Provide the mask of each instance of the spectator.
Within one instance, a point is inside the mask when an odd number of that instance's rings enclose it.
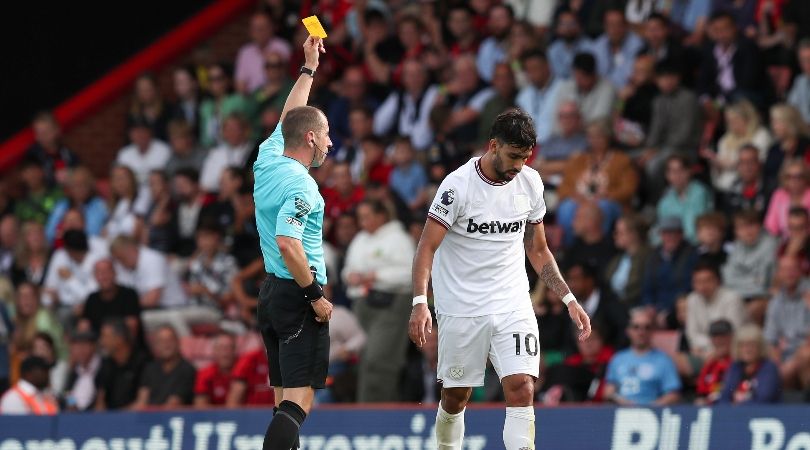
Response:
[[[674,24],[680,27],[686,34],[683,43],[686,46],[699,46],[703,41],[708,24],[708,17],[712,11],[712,0],[681,0],[673,3],[670,12],[670,16]]]
[[[356,365],[360,358],[361,353],[367,341],[367,336],[356,317],[351,310],[341,305],[336,305],[333,310],[329,328],[330,338],[329,365],[328,374],[333,380],[327,391],[322,391],[316,394],[320,402],[356,402],[357,392]]]
[[[200,186],[204,191],[216,193],[218,191],[220,178],[225,168],[230,167],[243,167],[252,149],[249,139],[249,131],[247,122],[242,116],[236,114],[225,117],[222,127],[222,144],[212,149],[206,158],[200,173]]]
[[[697,249],[699,257],[701,261],[708,262],[719,268],[725,264],[728,256],[724,245],[727,232],[727,221],[724,213],[714,212],[708,212],[698,217],[696,221]]]
[[[725,214],[731,216],[740,211],[747,210],[753,210],[764,216],[772,194],[773,188],[769,178],[763,178],[762,165],[758,155],[760,150],[753,146],[743,146],[739,151],[736,180],[729,190],[721,195],[721,200]]]
[[[604,280],[621,303],[630,308],[637,306],[641,300],[642,281],[646,262],[650,254],[650,250],[645,243],[646,227],[641,218],[635,215],[624,215],[617,220],[614,230],[614,242],[616,247],[621,253],[615,255],[605,267]]]
[[[234,301],[230,289],[230,281],[237,272],[236,260],[223,250],[222,237],[223,230],[218,225],[213,224],[202,224],[196,231],[197,250],[188,263],[184,286],[186,293],[195,304],[207,306],[214,310],[226,310]]]
[[[261,112],[269,107],[280,111],[283,109],[284,103],[292,88],[294,81],[287,76],[288,71],[287,66],[288,59],[275,50],[265,51],[263,64],[265,79],[264,83],[258,87],[255,91],[250,93]]]
[[[222,134],[224,130],[223,122],[228,117],[234,114],[240,114],[244,117],[251,117],[254,105],[249,99],[239,94],[232,93],[230,71],[223,63],[211,64],[207,69],[207,74],[210,86],[209,85],[210,98],[205,99],[200,106],[200,134],[199,143],[206,148],[212,148],[222,143],[224,138]],[[262,56],[259,52],[257,66],[261,70]]]
[[[132,410],[142,410],[148,408],[159,408],[170,409],[192,404],[194,393],[194,385],[196,374],[195,369],[180,353],[179,337],[171,327],[161,327],[152,334],[152,352],[156,358],[145,366],[135,402],[132,406]]]
[[[20,379],[17,384],[0,397],[0,414],[7,415],[56,415],[59,409],[56,399],[47,391],[49,380],[49,364],[43,359],[36,356],[31,356],[22,361],[20,372]]]
[[[142,382],[144,370],[149,362],[148,357],[138,350],[134,343],[134,339],[127,325],[121,319],[107,319],[101,327],[100,342],[101,348],[106,355],[103,359],[95,380],[95,384],[97,393],[95,407],[96,411],[128,409],[133,406]]]
[[[810,140],[807,136],[807,127],[797,109],[791,106],[783,104],[771,106],[770,114],[771,118],[771,125],[774,135],[775,141],[768,151],[765,158],[760,158],[765,164],[764,172],[766,179],[773,180],[777,179],[785,161],[796,159],[802,159],[806,162],[810,161]]]
[[[616,89],[621,89],[627,84],[633,67],[632,62],[643,46],[643,41],[634,33],[628,27],[624,12],[620,10],[608,9],[604,15],[604,28],[605,32],[594,41],[591,47],[591,51],[596,58],[599,74],[610,81]]]
[[[482,85],[475,70],[475,61],[471,55],[462,55],[453,61],[452,78],[447,84],[445,92],[438,94],[432,115],[445,114],[438,129],[434,128],[434,133],[443,135],[460,147],[467,148],[474,142],[478,134],[478,119],[485,104],[494,96],[495,92],[492,88]]]
[[[148,191],[141,190],[138,185],[133,171],[128,166],[114,166],[111,171],[111,193],[109,205],[111,213],[101,234],[110,242],[119,236],[141,237],[143,226],[141,216],[148,206]],[[148,188],[148,177],[147,179],[147,190]]]
[[[429,79],[426,69],[417,59],[408,59],[403,64],[402,89],[393,91],[380,106],[375,113],[373,129],[375,134],[379,136],[394,135],[402,135],[411,137],[414,146],[418,151],[423,151],[432,143],[433,133],[430,128],[429,119],[431,109],[436,100],[439,90],[436,85],[428,85]]]
[[[12,283],[16,286],[24,282],[28,282],[33,284],[38,287],[42,286],[45,280],[46,271],[50,260],[50,249],[48,246],[42,225],[36,222],[25,222],[21,228],[21,239],[17,244],[14,254],[14,262],[11,270],[10,279]]]
[[[798,43],[798,60],[801,70],[801,74],[794,79],[792,87],[788,95],[787,102],[799,111],[805,122],[810,122],[810,39],[804,38]]]
[[[386,149],[383,141],[375,136],[368,136],[361,141],[362,161],[362,166],[360,167],[359,180],[361,184],[371,182],[388,185],[393,166],[388,161],[386,154]]]
[[[380,402],[397,400],[397,384],[392,382],[404,366],[407,346],[407,325],[396,318],[405,316],[410,306],[407,300],[411,287],[410,264],[415,252],[414,243],[398,221],[391,220],[389,212],[381,202],[366,200],[358,205],[357,214],[361,230],[349,246],[341,276],[348,287],[347,294],[354,302],[355,313],[368,337],[368,342],[361,357],[359,371],[358,402]]]
[[[270,388],[269,369],[265,349],[259,349],[244,354],[238,358],[232,373],[232,380],[226,401],[226,407],[231,408],[248,405],[274,405],[274,391]]]
[[[86,411],[92,408],[95,402],[96,394],[95,378],[101,366],[101,357],[96,350],[97,335],[88,331],[74,333],[70,338],[69,353],[69,360],[70,364],[65,389],[64,399],[65,409],[69,411]]]
[[[667,159],[666,166],[666,178],[668,187],[656,207],[658,220],[661,220],[666,217],[675,216],[681,217],[685,236],[690,242],[696,242],[696,218],[712,209],[713,200],[710,192],[701,182],[691,179],[688,161],[684,157],[678,156],[672,156]]]
[[[198,222],[203,222],[220,227],[220,231],[228,240],[232,239],[235,232],[235,223],[238,215],[243,213],[240,211],[243,201],[242,194],[247,183],[244,172],[239,168],[231,166],[224,169],[220,178],[219,185],[219,190],[216,199],[212,202],[204,206],[200,212]]]
[[[187,300],[179,284],[179,279],[172,271],[165,256],[151,249],[141,246],[132,237],[120,236],[111,242],[110,251],[116,263],[116,278],[121,285],[135,289],[139,295],[139,301],[142,308],[149,309],[162,307],[167,308],[185,305]]]
[[[15,249],[18,243],[20,230],[19,222],[13,214],[0,215],[0,277],[9,277],[13,269]]]
[[[202,211],[207,204],[206,197],[199,187],[199,174],[192,169],[181,169],[176,172],[172,179],[173,189],[177,203],[176,207],[177,241],[173,249],[179,256],[188,257],[194,252],[194,236]]]
[[[418,59],[424,56],[426,49],[425,43],[428,38],[425,35],[425,27],[422,19],[414,15],[403,14],[396,19],[395,34],[379,41],[375,33],[371,33],[368,26],[366,32],[363,57],[368,71],[375,82],[385,84],[398,84],[402,82],[403,64],[407,59]],[[387,33],[388,28],[385,33],[378,35],[382,38]]]
[[[669,18],[663,14],[656,12],[649,15],[644,22],[641,28],[641,32],[643,40],[643,45],[639,52],[639,55],[648,55],[654,57],[654,64],[664,61],[669,61],[676,67],[681,68],[681,74],[686,76],[686,80],[690,79],[688,74],[692,71],[688,66],[684,49],[679,40],[674,38],[671,33],[672,25]]]
[[[364,190],[362,186],[353,184],[349,165],[345,163],[339,163],[334,165],[331,173],[332,182],[330,187],[322,187],[321,192],[324,198],[326,206],[326,216],[335,219],[343,213],[351,210],[364,198]]]
[[[221,331],[213,340],[212,350],[213,362],[197,372],[194,388],[194,407],[203,408],[213,406],[224,406],[233,379],[232,372],[237,357],[236,350],[236,342],[234,336]]]
[[[129,126],[129,136],[131,143],[119,150],[116,160],[117,165],[129,168],[135,175],[139,188],[147,189],[148,175],[152,170],[164,168],[171,156],[171,150],[165,142],[153,138],[153,132],[150,124],[142,118],[132,119]]]
[[[257,90],[266,80],[266,73],[263,69],[264,55],[271,50],[279,54],[286,60],[290,58],[291,48],[287,41],[274,35],[275,27],[272,18],[264,12],[256,12],[251,17],[249,23],[249,33],[251,41],[240,48],[236,60],[236,88],[240,93],[247,95]]]
[[[578,208],[573,220],[573,229],[574,241],[565,251],[564,267],[574,262],[585,262],[598,267],[604,267],[614,256],[617,252],[610,237],[609,230],[605,231],[605,222],[609,225],[598,206],[593,202],[583,202]]]
[[[573,66],[573,79],[564,81],[560,87],[557,98],[561,101],[574,100],[577,104],[585,122],[590,122],[596,119],[611,116],[616,98],[616,91],[609,81],[599,76],[596,71],[596,61],[590,53],[579,53],[574,57]],[[554,130],[559,131],[560,124],[556,123]]]
[[[802,272],[805,276],[810,275],[810,215],[808,215],[808,210],[802,207],[794,207],[789,210],[788,217],[787,236],[783,239],[778,248],[776,254],[778,259],[784,256],[790,256],[796,258],[800,263]]]
[[[108,217],[108,211],[105,201],[95,192],[95,181],[91,172],[85,167],[79,166],[70,171],[65,186],[67,197],[56,204],[47,222],[46,229],[46,235],[49,243],[54,243],[61,231],[66,214],[72,208],[78,209],[83,217],[85,233],[90,237],[99,236]]]
[[[10,343],[13,337],[13,324],[8,311],[7,307],[4,305],[0,307],[0,342],[3,345],[0,345],[0,392],[5,392],[9,387],[11,372],[11,363],[12,349]]]
[[[656,82],[659,92],[658,96],[653,100],[650,127],[644,143],[646,149],[639,157],[637,161],[644,168],[648,178],[654,180],[662,178],[667,158],[674,154],[686,155],[694,154],[694,150],[698,145],[700,129],[700,117],[697,99],[693,92],[681,86],[680,69],[666,60],[657,64],[655,70]]]
[[[364,156],[361,145],[364,139],[373,135],[374,114],[371,110],[364,107],[353,107],[348,111],[349,134],[343,138],[340,145],[335,145],[335,152],[330,152],[330,156],[334,156],[335,161],[348,163],[350,166],[353,180],[359,183],[364,162]]]
[[[111,259],[102,259],[94,264],[93,273],[98,289],[87,297],[82,313],[82,317],[84,324],[80,324],[78,328],[91,331],[96,336],[100,335],[101,329],[104,322],[112,319],[121,320],[127,327],[131,336],[136,337],[140,335],[140,317],[141,307],[139,300],[138,293],[134,290],[116,283],[116,271]]]
[[[451,58],[467,53],[476,54],[480,43],[477,31],[474,27],[474,20],[475,12],[470,6],[462,4],[457,4],[450,7],[447,16],[446,26],[449,33],[449,38],[444,45],[449,47],[447,50]]]
[[[478,133],[477,142],[479,146],[483,147],[489,141],[489,131],[497,116],[506,111],[516,106],[517,87],[514,73],[511,67],[505,63],[497,64],[493,75],[492,86],[495,93],[484,105],[480,115],[479,122],[480,125]]]
[[[676,216],[670,216],[660,220],[657,228],[661,243],[650,256],[645,266],[642,288],[641,301],[642,305],[651,306],[659,313],[659,322],[673,311],[675,300],[679,295],[688,293],[691,282],[690,278],[698,257],[696,250],[684,239],[682,223],[680,218]]]
[[[630,348],[616,353],[608,365],[604,398],[622,406],[645,405],[656,405],[661,406],[670,405],[677,402],[680,396],[681,383],[673,361],[663,352],[652,348],[651,343],[654,322],[652,316],[645,310],[634,309],[630,313],[630,319],[627,331],[631,344]]]
[[[778,368],[773,362],[767,359],[767,348],[760,328],[754,325],[746,325],[736,331],[734,351],[736,355],[726,375],[722,392],[718,403],[748,404],[769,403],[778,403],[781,399],[781,387]]]
[[[367,95],[365,75],[361,66],[350,66],[344,70],[337,97],[330,102],[328,109],[328,119],[330,126],[330,135],[334,146],[337,150],[347,144],[343,141],[352,137],[351,112],[354,108],[366,109],[372,113],[379,106],[378,102]],[[281,104],[277,105],[279,112],[283,107],[283,103],[287,96],[286,94],[281,97]],[[402,79],[403,83],[411,83],[414,81]]]
[[[697,90],[704,108],[711,110],[715,107],[711,102],[727,103],[734,102],[744,97],[761,106],[765,101],[766,81],[758,50],[753,42],[744,37],[738,35],[738,29],[733,16],[727,12],[719,11],[710,16],[708,34],[712,42],[704,48],[699,69]]]
[[[777,276],[779,281],[778,291],[771,299],[767,309],[764,333],[765,339],[770,347],[770,358],[778,365],[782,380],[786,383],[786,387],[791,387],[796,384],[796,380],[801,372],[806,368],[809,346],[805,343],[810,327],[810,306],[807,299],[810,288],[810,282],[802,277],[801,269],[799,263],[795,258],[783,257],[779,260]]]
[[[557,96],[562,83],[553,77],[545,53],[539,50],[532,50],[521,56],[521,65],[527,76],[528,84],[521,89],[516,99],[517,105],[531,116],[537,128],[537,140],[541,142],[545,141],[551,137],[555,111],[558,103]]]
[[[614,349],[604,341],[599,324],[592,328],[591,336],[585,341],[576,339],[578,351],[566,357],[563,363],[549,367],[546,371],[544,385],[549,387],[542,398],[545,405],[556,405],[559,400],[578,402],[591,402],[598,403],[604,401],[604,394],[606,383],[605,376],[609,362],[614,355]]]
[[[63,394],[68,371],[69,367],[65,358],[58,355],[54,340],[48,333],[42,332],[38,332],[33,339],[29,355],[43,358],[49,364],[49,392],[58,398]]]
[[[547,140],[539,143],[540,150],[532,166],[536,169],[542,170],[544,183],[547,187],[559,185],[563,174],[570,158],[572,158],[578,153],[586,149],[588,142],[577,103],[571,100],[561,102],[558,106],[556,119],[559,124],[559,129],[553,133]]]
[[[722,319],[729,321],[736,328],[740,327],[745,320],[742,300],[739,294],[732,290],[723,286],[719,268],[708,262],[701,262],[694,267],[692,278],[692,291],[687,298],[687,306],[686,333],[692,355],[702,360],[706,359],[713,351],[709,334],[710,324],[714,321]]]
[[[490,36],[483,41],[479,49],[476,63],[478,75],[487,83],[491,82],[496,64],[505,60],[507,53],[506,45],[510,30],[514,23],[514,12],[511,6],[498,4],[491,7],[489,11],[489,17],[487,23]]]
[[[423,166],[416,161],[414,151],[410,139],[404,137],[397,140],[394,147],[393,160],[395,167],[391,173],[390,182],[391,189],[403,199],[412,210],[417,210],[425,206],[426,196],[427,176]]]
[[[199,84],[192,68],[183,66],[175,69],[172,74],[173,80],[173,86],[175,97],[175,101],[171,108],[171,115],[174,121],[183,122],[188,125],[189,132],[196,134],[199,130],[199,117],[200,99]],[[172,141],[171,122],[169,122],[168,137]]]
[[[565,168],[563,179],[558,191],[561,202],[558,208],[558,220],[565,229],[569,229],[578,204],[587,201],[597,201],[605,218],[605,231],[609,230],[624,208],[629,207],[634,196],[638,181],[637,175],[630,159],[624,153],[618,152],[612,147],[612,131],[607,119],[593,121],[586,127],[588,151],[571,157]]]
[[[804,162],[797,160],[785,162],[782,168],[780,178],[781,186],[772,194],[765,218],[765,229],[774,236],[787,236],[787,221],[790,208],[798,206],[810,209],[810,190],[808,169]]]
[[[49,264],[44,286],[46,292],[44,303],[57,311],[62,323],[73,323],[76,318],[80,317],[84,303],[88,296],[98,288],[93,275],[93,269],[97,261],[107,257],[107,247],[96,245],[91,246],[83,230],[67,230],[64,235],[64,247],[55,251]]]
[[[78,158],[73,151],[66,147],[62,141],[61,130],[58,121],[53,113],[45,111],[37,114],[34,118],[31,125],[34,133],[35,142],[27,150],[24,159],[37,161],[38,165],[44,170],[46,182],[49,186],[64,185],[68,177],[69,170],[78,166],[79,162]]]
[[[141,242],[150,248],[163,253],[168,253],[174,250],[174,245],[177,240],[176,232],[177,228],[176,205],[171,196],[171,189],[167,172],[158,170],[152,172],[149,179],[150,203],[144,213],[142,220],[143,229],[140,238]]]
[[[618,101],[620,105],[620,114],[614,125],[618,141],[625,146],[632,149],[640,148],[649,130],[653,102],[658,93],[658,89],[655,83],[654,72],[654,58],[649,55],[640,55],[635,60],[628,82],[618,93]]]
[[[775,264],[774,258],[777,246],[777,241],[763,230],[761,222],[761,216],[755,211],[739,211],[734,217],[734,232],[736,239],[728,258],[727,262],[723,267],[723,278],[727,287],[733,290],[744,298],[751,298],[767,290]]]
[[[62,191],[56,187],[49,187],[44,169],[39,161],[29,156],[20,163],[20,173],[25,194],[15,202],[14,215],[23,222],[33,221],[44,224],[55,207],[62,197]]]
[[[736,167],[739,160],[739,151],[745,145],[752,145],[758,149],[760,160],[764,160],[771,144],[771,138],[766,128],[760,125],[759,117],[754,107],[748,100],[742,99],[728,106],[725,110],[725,120],[727,131],[719,140],[716,154],[707,151],[701,153],[712,163],[712,181],[716,189],[722,193],[729,191],[736,181]]]
[[[572,67],[574,56],[578,53],[585,52],[592,46],[592,42],[587,36],[583,34],[577,15],[571,9],[563,9],[557,14],[556,23],[556,37],[548,49],[548,59],[554,76],[559,79],[569,79],[572,75]]]
[[[208,153],[207,150],[201,148],[196,145],[194,130],[190,124],[183,119],[175,119],[168,123],[168,130],[169,142],[172,153],[168,161],[165,166],[160,168],[170,177],[179,169],[184,168],[189,168],[200,171]]]
[[[734,328],[728,320],[721,319],[713,321],[709,326],[708,333],[712,350],[704,363],[696,380],[696,396],[695,405],[710,405],[715,403],[719,400],[724,387],[726,375],[731,364],[732,342],[734,338]]]
[[[167,139],[167,127],[168,123],[171,118],[171,112],[169,106],[163,100],[160,94],[156,79],[153,74],[143,73],[135,80],[134,93],[130,106],[128,114],[127,121],[130,125],[136,122],[145,122],[151,128],[153,137],[165,142]]]
[[[613,348],[624,348],[627,344],[624,333],[628,320],[628,310],[625,305],[620,303],[610,289],[603,289],[599,280],[598,267],[584,262],[575,262],[566,268],[566,279],[572,292],[577,297],[593,322],[601,324],[600,339],[607,345]]]

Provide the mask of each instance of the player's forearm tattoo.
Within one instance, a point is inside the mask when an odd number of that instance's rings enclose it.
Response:
[[[540,279],[544,281],[547,286],[561,298],[569,293],[569,289],[562,276],[555,262],[552,260],[544,264],[539,275]]]

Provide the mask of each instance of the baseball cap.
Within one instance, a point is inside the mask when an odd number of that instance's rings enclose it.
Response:
[[[662,218],[659,222],[659,231],[682,231],[682,222],[680,218],[676,216],[669,216]]]
[[[715,321],[710,324],[709,329],[709,336],[725,336],[729,335],[733,333],[733,326],[729,321],[724,319],[720,319]]]

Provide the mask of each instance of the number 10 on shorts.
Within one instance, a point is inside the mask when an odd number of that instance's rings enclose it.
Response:
[[[521,355],[521,343],[523,343],[525,351],[529,356],[536,356],[538,352],[538,343],[537,338],[534,334],[530,333],[525,335],[524,339],[521,339],[521,335],[519,333],[515,333],[512,335],[515,340],[515,355]]]

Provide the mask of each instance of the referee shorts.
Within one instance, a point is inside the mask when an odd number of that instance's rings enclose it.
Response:
[[[328,323],[320,323],[315,320],[316,316],[310,303],[304,296],[303,291],[294,280],[280,278],[269,273],[259,292],[257,317],[259,326],[266,349],[269,364],[270,382],[271,386],[287,388],[310,387],[317,389],[324,389],[328,370],[330,340]]]

